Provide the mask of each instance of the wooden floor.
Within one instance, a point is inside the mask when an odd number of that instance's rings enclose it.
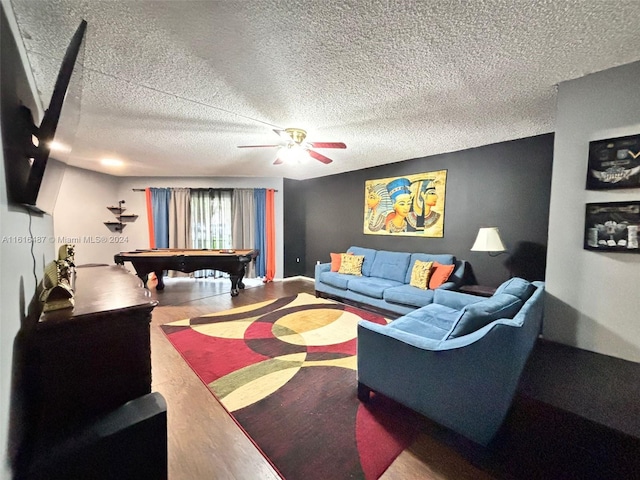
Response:
[[[247,288],[236,297],[229,295],[230,282],[225,279],[165,279],[166,289],[161,292],[155,291],[153,282],[149,284],[152,294],[159,302],[153,313],[151,332],[153,390],[161,393],[167,402],[169,474],[170,480],[219,479],[276,479],[280,477],[170,344],[159,327],[168,322],[304,292],[314,294],[313,283],[310,279],[298,278],[264,284],[255,280],[246,280]],[[427,435],[421,435],[413,445],[399,456],[383,476],[386,480],[397,479],[486,479],[497,478],[477,468],[452,447]]]

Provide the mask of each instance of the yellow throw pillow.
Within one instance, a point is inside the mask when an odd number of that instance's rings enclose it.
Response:
[[[349,254],[341,254],[341,264],[338,273],[362,276],[361,270],[364,259],[364,256],[355,255]]]
[[[431,274],[431,270],[434,262],[427,262],[416,260],[412,270],[410,285],[422,289],[427,289],[429,282],[429,278]]]

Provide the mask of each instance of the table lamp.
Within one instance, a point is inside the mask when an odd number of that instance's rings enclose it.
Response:
[[[470,251],[485,251],[491,256],[496,256],[506,252],[506,248],[501,238],[497,227],[484,227],[480,228],[475,241]]]

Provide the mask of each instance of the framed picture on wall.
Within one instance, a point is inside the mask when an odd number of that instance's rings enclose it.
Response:
[[[638,242],[638,231],[640,227],[640,201],[624,202],[592,203],[586,204],[584,248],[590,250],[630,253],[640,253]]]
[[[436,171],[365,181],[364,215],[364,233],[378,235],[398,235],[436,238],[444,236],[444,217],[447,170]]]
[[[640,134],[616,138],[593,141],[589,142],[589,150],[588,167],[586,188],[592,190],[632,188],[640,188]]]

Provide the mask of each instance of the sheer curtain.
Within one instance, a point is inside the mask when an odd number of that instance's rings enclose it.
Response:
[[[191,221],[190,214],[190,188],[171,188],[171,195],[169,205],[169,228],[168,235],[170,248],[186,249],[191,248],[191,232],[190,225]],[[189,276],[189,274],[175,271],[169,271],[169,277]]]
[[[171,198],[169,204],[169,242],[170,248],[177,248],[182,249],[187,248],[191,248],[191,232],[190,225],[191,221],[190,214],[191,207],[190,202],[190,188],[171,188]]]
[[[254,189],[236,189],[233,191],[232,204],[232,216],[233,220],[232,227],[233,248],[244,249],[252,249],[256,248],[256,237],[255,233],[256,225],[256,211],[254,199]],[[256,278],[256,270],[254,262],[250,262],[247,268],[245,278]]]
[[[232,220],[231,209],[232,191],[217,189],[191,189],[190,203],[191,213],[191,234],[192,248],[203,249],[225,249],[232,248]],[[222,273],[211,270],[203,270],[194,272],[194,277],[215,276],[222,276]]]

